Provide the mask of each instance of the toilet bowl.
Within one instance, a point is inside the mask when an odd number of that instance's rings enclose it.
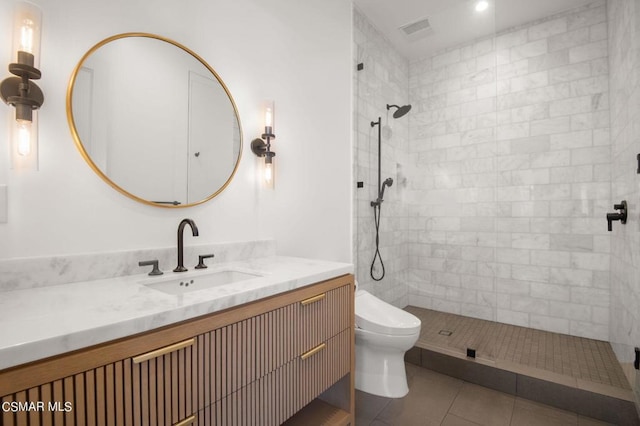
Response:
[[[356,361],[355,386],[358,390],[377,395],[392,398],[399,398],[405,396],[408,392],[404,359],[404,353],[414,345],[420,334],[421,323],[418,318],[377,298],[365,290],[357,290],[355,298],[355,315],[356,327],[355,331]]]

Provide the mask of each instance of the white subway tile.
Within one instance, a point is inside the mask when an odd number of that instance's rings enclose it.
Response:
[[[548,249],[550,244],[550,236],[545,234],[527,233],[512,233],[512,248],[531,249]]]
[[[549,311],[551,316],[565,318],[573,320],[586,321],[591,321],[592,313],[592,308],[588,305],[579,304],[568,302],[569,298],[569,287],[563,286],[567,291],[567,299],[564,301],[550,301]]]
[[[568,30],[573,30],[577,28],[589,27],[593,25],[601,23],[606,22],[606,6],[601,6],[599,7],[590,8],[568,15],[568,21],[567,26]]]
[[[531,264],[530,255],[530,250],[525,249],[503,248],[496,248],[496,261],[500,263],[516,264],[527,265]]]
[[[563,82],[568,82],[580,79],[591,77],[592,73],[592,63],[586,62],[581,62],[579,63],[573,64],[555,68],[549,71],[549,82],[552,84]]]
[[[587,148],[575,149],[571,151],[571,164],[574,165],[597,164],[610,163],[610,146],[597,146],[599,147]]]
[[[523,45],[527,43],[528,39],[528,32],[526,28],[515,31],[511,31],[503,34],[498,35],[495,42],[496,48],[500,49],[504,49],[519,45]]]
[[[455,49],[448,52],[443,53],[432,57],[432,67],[435,69],[447,66],[460,61],[461,59],[461,53],[460,49]]]
[[[566,319],[534,314],[530,315],[530,326],[533,328],[541,329],[558,333],[569,334],[569,321]]]
[[[573,286],[591,287],[593,283],[593,272],[588,270],[583,270],[567,268],[551,268],[550,269],[550,276],[549,283],[565,284]]]
[[[550,217],[548,218],[531,218],[531,232],[549,234],[561,233],[565,233],[570,232],[571,228],[571,223],[572,219],[563,217],[558,218],[554,217]]]
[[[549,73],[546,71],[542,71],[540,72],[532,73],[521,76],[515,77],[510,80],[510,90],[512,93],[542,87],[549,86]]]
[[[570,118],[565,116],[566,117],[549,118],[551,119],[531,121],[531,129],[530,131],[532,136],[541,135],[545,135],[559,133],[565,133],[569,131],[571,127],[571,123]]]
[[[531,194],[531,188],[528,186],[511,186],[509,187],[498,187],[496,193],[498,201],[526,201],[530,200]]]
[[[561,267],[570,267],[570,253],[561,251],[533,250],[531,253],[531,264],[540,266]]]
[[[571,156],[572,152],[569,150],[562,150],[558,151],[554,151],[535,153],[531,153],[531,168],[547,168],[567,166],[571,164]]]
[[[608,91],[608,76],[597,76],[573,81],[570,83],[571,91],[571,96],[578,96],[598,94],[604,93]]]
[[[530,202],[515,202],[511,203],[511,213],[514,218],[520,218],[518,219],[533,217],[531,218],[542,217],[549,217],[549,201],[532,201]],[[500,226],[501,222],[498,222],[498,230],[502,229]],[[524,230],[521,227],[520,230]],[[525,231],[528,229],[524,229]]]
[[[566,49],[552,52],[542,55],[533,57],[527,59],[528,65],[528,72],[536,72],[545,70],[549,70],[569,64],[569,51]]]
[[[548,44],[549,52],[554,52],[563,50],[588,43],[590,40],[590,33],[589,28],[578,28],[580,29],[573,30],[566,33],[556,35],[549,37]]]
[[[513,62],[523,59],[529,58],[545,54],[548,52],[548,44],[547,39],[541,39],[523,45],[512,47],[510,50],[510,61]]]
[[[549,105],[545,103],[539,104],[527,105],[520,107],[511,109],[511,121],[515,123],[517,122],[537,120],[545,119],[549,118]]]
[[[599,271],[605,271],[609,270],[610,263],[610,259],[608,254],[598,253],[579,253],[575,252],[571,254],[571,266],[575,268],[588,270]]]
[[[515,170],[511,173],[512,177],[511,182],[514,185],[544,185],[549,183],[549,169],[534,169],[532,170]],[[535,199],[535,192],[534,197]]]
[[[528,313],[519,312],[515,312],[508,309],[497,309],[497,321],[500,322],[514,325],[524,327],[530,327],[529,317]]]
[[[549,304],[550,308],[554,302],[559,301],[570,301],[570,290],[568,287],[560,285],[543,283],[533,282],[531,285],[531,296],[537,298],[549,300]]]
[[[608,325],[597,324],[590,322],[571,321],[570,325],[569,334],[580,337],[585,337],[593,339],[605,341],[609,340],[609,329]]]
[[[575,303],[588,305],[592,306],[609,307],[609,291],[605,289],[601,289],[584,287],[571,287],[571,301]]]
[[[572,98],[552,101],[549,106],[549,115],[551,118],[556,117],[584,113],[589,112],[595,109],[593,106],[593,100],[592,96],[583,96]],[[570,129],[570,124],[567,128]]]
[[[539,24],[533,25],[528,28],[528,34],[529,40],[535,40],[543,38],[547,38],[553,35],[566,32],[568,27],[566,17],[563,17],[555,19],[547,20]]]
[[[550,183],[584,182],[589,182],[594,180],[593,165],[583,165],[581,166],[556,167],[550,168]],[[584,139],[578,138],[579,142]],[[552,141],[555,136],[554,134],[552,137]],[[566,141],[562,142],[566,144]]]
[[[549,301],[525,296],[515,295],[510,296],[511,301],[510,305],[510,309],[517,312],[524,312],[532,314],[536,314],[547,315],[549,310]]]

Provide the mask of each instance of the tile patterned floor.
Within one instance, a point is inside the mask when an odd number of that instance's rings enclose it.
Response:
[[[608,425],[606,423],[570,412],[527,400],[469,383],[406,363],[409,388],[409,394],[403,398],[389,399],[356,390],[356,426],[382,426],[386,425],[401,426],[429,426],[433,425],[450,426],[555,426],[587,426]]]
[[[631,389],[609,343],[595,340],[504,324],[426,309],[409,306],[404,309],[421,318],[422,324],[421,334],[416,346],[428,348],[439,347],[449,350],[454,350],[464,354],[467,348],[476,348],[478,358],[504,361],[623,389]],[[441,334],[443,330],[452,333],[448,336]]]

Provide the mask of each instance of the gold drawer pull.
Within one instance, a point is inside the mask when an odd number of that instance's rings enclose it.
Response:
[[[186,347],[191,346],[195,343],[195,337],[187,340],[168,346],[134,357],[132,361],[136,364],[141,363],[146,361],[175,351]]]
[[[307,299],[301,301],[301,304],[304,306],[317,302],[324,299],[326,297],[326,293],[322,293],[322,294],[317,295]]]
[[[195,422],[197,416],[193,415],[189,417],[180,422],[175,424],[174,426],[184,426],[189,425]]]
[[[302,354],[300,358],[303,360],[305,360],[308,358],[325,349],[326,345],[324,342],[316,347],[303,354]]]

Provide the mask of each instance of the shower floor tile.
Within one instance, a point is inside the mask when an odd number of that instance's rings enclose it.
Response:
[[[515,372],[522,373],[563,384],[582,383],[583,388],[593,387],[602,385],[627,391],[631,389],[620,365],[609,343],[607,342],[499,323],[421,308],[409,306],[404,309],[422,320],[421,334],[416,346],[460,357],[467,355],[467,348],[476,349],[476,361]]]

